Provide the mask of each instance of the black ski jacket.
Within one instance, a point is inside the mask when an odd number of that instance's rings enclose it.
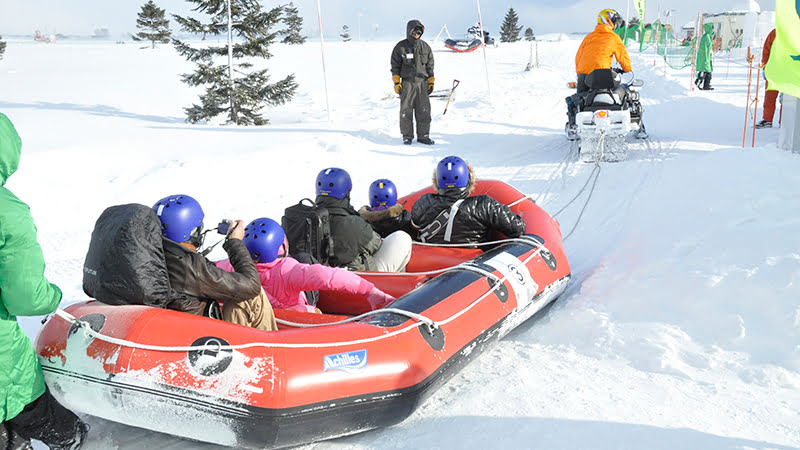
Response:
[[[330,256],[329,261],[330,266],[343,267],[354,270],[372,270],[376,267],[372,256],[380,247],[382,243],[380,235],[376,233],[368,223],[360,217],[357,211],[352,207],[348,196],[343,199],[327,196],[317,196],[315,203],[320,207],[328,209],[330,224],[330,229],[334,244],[334,254]]]
[[[261,289],[260,280],[257,270],[244,243],[238,239],[229,239],[223,245],[235,272],[228,272],[219,268],[204,256],[164,237],[163,244],[170,284],[173,291],[171,297],[175,299],[167,305],[167,308],[199,315],[206,315],[208,300],[221,300],[227,302],[238,302],[250,299],[258,295]]]
[[[412,81],[422,81],[434,76],[434,58],[433,53],[429,45],[420,38],[416,39],[411,36],[411,31],[417,26],[424,28],[421,22],[417,20],[410,20],[407,25],[407,38],[398,42],[393,49],[391,56],[391,71],[392,75],[398,75],[407,82]]]
[[[451,238],[449,242],[445,241],[445,232],[444,228],[426,241],[439,244],[450,243],[471,243],[486,242],[493,239],[492,232],[497,231],[508,237],[519,237],[525,232],[525,224],[522,218],[511,211],[509,207],[500,203],[488,195],[469,196],[468,190],[464,188],[441,189],[439,194],[425,194],[416,201],[412,209],[411,217],[413,226],[421,230],[433,222],[442,211],[447,210],[459,199],[465,199],[460,205],[454,219]]]

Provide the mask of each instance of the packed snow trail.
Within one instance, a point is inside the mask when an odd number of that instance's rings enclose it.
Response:
[[[800,446],[800,367],[797,299],[800,295],[798,219],[800,168],[797,156],[774,149],[779,129],[758,130],[755,149],[741,149],[747,70],[732,63],[729,79],[715,75],[715,92],[688,92],[689,71],[666,70],[632,51],[650,139],[632,143],[627,162],[603,164],[594,193],[566,247],[573,273],[571,289],[546,313],[523,324],[444,385],[409,420],[389,428],[307,446],[311,448],[476,448],[499,445],[511,448],[795,448]],[[319,45],[275,46],[274,77],[296,72],[300,88],[294,101],[266,113],[273,125],[248,128],[183,124],[183,108],[196,100],[196,93],[179,81],[189,67],[168,45],[146,53],[131,46],[94,42],[60,42],[55,47],[10,42],[0,70],[0,86],[15,86],[4,92],[0,107],[13,120],[24,141],[22,164],[8,186],[30,205],[47,262],[47,277],[62,288],[66,303],[82,299],[81,271],[94,221],[106,206],[134,202],[148,204],[171,193],[188,193],[202,200],[208,222],[224,218],[280,217],[284,208],[313,193],[313,176],[320,167],[346,167],[354,179],[353,205],[366,204],[366,184],[379,177],[393,179],[402,193],[429,186],[436,161],[452,153],[474,164],[479,177],[504,180],[533,197],[552,215],[584,186],[594,165],[578,163],[563,135],[565,104],[578,39],[539,43],[540,68],[524,72],[530,51],[527,43],[505,44],[488,51],[492,98],[487,98],[481,55],[435,52],[438,84],[462,81],[445,117],[443,101],[433,100],[432,147],[399,144],[396,101],[381,100],[391,88],[387,56],[394,42],[330,43],[331,117],[328,125],[320,83]],[[219,448],[88,417],[92,427],[86,449],[147,447],[176,449]],[[557,216],[565,233],[572,228],[583,205],[581,197]],[[19,320],[32,339],[41,325],[39,317]],[[141,86],[142,90],[125,90],[118,86]]]

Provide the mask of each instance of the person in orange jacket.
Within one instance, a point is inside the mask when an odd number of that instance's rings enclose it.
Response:
[[[585,84],[585,77],[595,69],[606,69],[611,68],[613,56],[625,72],[632,71],[631,61],[622,40],[613,30],[623,25],[624,21],[618,12],[612,9],[605,9],[598,14],[597,24],[594,31],[588,34],[583,40],[576,54],[575,60],[577,76],[577,88],[579,93],[588,90]]]
[[[624,25],[624,21],[619,13],[612,9],[604,9],[598,15],[597,24],[594,31],[588,34],[583,40],[576,54],[575,60],[577,76],[577,95],[589,90],[584,81],[587,75],[596,69],[610,69],[613,62],[612,57],[616,59],[624,72],[632,71],[631,61],[622,40],[613,30]],[[575,131],[575,116],[577,112],[576,96],[567,97],[568,109],[568,129]]]
[[[769,83],[767,80],[765,90],[766,90],[763,109],[763,118],[756,126],[756,128],[771,128],[776,106],[776,100],[778,95],[778,91],[769,89]],[[770,57],[771,48],[776,36],[776,29],[772,29],[765,40],[762,52],[762,67],[766,65]]]

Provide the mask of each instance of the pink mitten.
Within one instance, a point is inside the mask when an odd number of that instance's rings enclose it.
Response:
[[[387,294],[376,287],[375,286],[367,297],[368,302],[369,302],[373,310],[381,309],[387,306],[396,300],[395,298]]]

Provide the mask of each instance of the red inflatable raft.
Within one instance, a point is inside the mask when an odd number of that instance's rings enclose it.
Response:
[[[43,325],[36,344],[48,386],[56,397],[68,408],[118,422],[202,441],[241,448],[280,447],[326,439],[399,423],[411,414],[423,400],[481,352],[491,342],[503,336],[562,294],[571,276],[557,221],[511,186],[495,181],[478,181],[476,194],[489,194],[526,219],[526,236],[505,241],[486,251],[415,245],[407,274],[362,274],[381,288],[399,297],[390,308],[349,322],[334,323],[369,310],[365,299],[323,292],[319,305],[326,315],[279,310],[280,330],[270,333],[171,310],[142,306],[113,306],[91,301],[73,304]],[[401,199],[408,209],[429,188]]]

